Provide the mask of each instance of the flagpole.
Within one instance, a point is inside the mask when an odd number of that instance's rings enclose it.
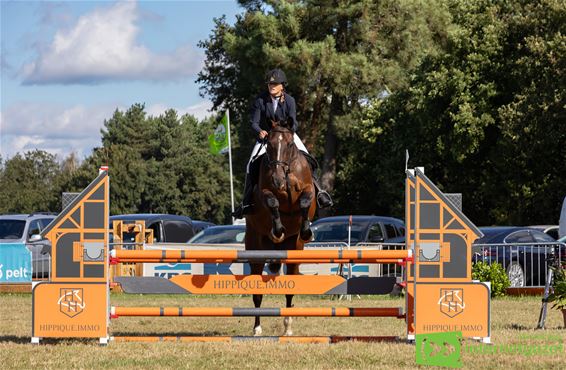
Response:
[[[231,134],[229,109],[228,108],[226,113],[227,117],[227,128],[228,142],[229,164],[230,185],[231,197],[231,210],[233,214],[234,212],[234,200],[233,179],[232,165],[231,144]],[[235,220],[232,216],[232,223],[233,225]]]

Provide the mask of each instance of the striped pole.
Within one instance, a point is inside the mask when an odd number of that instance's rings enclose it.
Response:
[[[405,318],[401,308],[379,308],[375,307],[365,308],[353,308],[339,307],[319,308],[309,307],[299,308],[295,307],[291,308],[233,308],[211,307],[111,307],[111,318],[117,318],[123,316],[152,316],[197,317],[209,316],[220,317],[242,317],[247,316],[280,317],[390,317]]]
[[[407,261],[403,259],[335,259],[276,259],[272,260],[266,260],[265,263],[269,263],[274,262],[290,264],[326,264],[349,263],[382,264],[395,264],[402,265]],[[111,259],[110,264],[129,263],[167,263],[171,264],[176,263],[238,263],[264,263],[264,261],[237,261],[221,259],[197,259],[193,258],[175,259],[171,258],[163,259],[140,258],[130,259],[117,258]]]
[[[256,336],[166,336],[114,336],[109,339],[118,342],[227,342],[250,341],[269,341],[283,343],[311,343],[330,344],[349,341],[372,342],[399,342],[399,338],[395,336]]]
[[[198,263],[202,262],[231,263],[262,262],[272,262],[293,261],[293,263],[308,263],[313,260],[319,263],[333,263],[340,261],[359,263],[395,263],[411,258],[411,250],[320,250],[258,251],[216,250],[112,250],[110,255],[113,263],[158,262],[189,262]]]

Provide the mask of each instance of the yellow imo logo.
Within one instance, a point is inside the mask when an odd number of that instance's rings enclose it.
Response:
[[[60,307],[60,311],[64,314],[72,318],[84,311],[86,305],[84,301],[82,288],[61,288],[58,303]]]
[[[440,299],[438,300],[438,304],[440,307],[440,311],[448,317],[452,318],[463,312],[465,308],[465,304],[463,298],[463,289],[440,289]]]

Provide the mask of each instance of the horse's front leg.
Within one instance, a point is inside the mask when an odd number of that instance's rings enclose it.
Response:
[[[310,227],[309,212],[311,206],[314,198],[314,192],[311,186],[303,190],[299,198],[300,208],[302,219],[301,217],[300,236],[304,242],[308,242],[312,240],[313,235],[312,231]]]
[[[270,235],[271,240],[275,243],[281,243],[285,238],[285,229],[283,225],[280,217],[279,206],[279,202],[275,195],[271,191],[267,190],[263,190],[263,195],[266,206],[270,209],[272,217],[272,229]]]
[[[261,275],[264,267],[263,263],[258,264],[250,264],[251,270],[251,275]],[[255,321],[253,331],[254,336],[260,336],[262,333],[262,329],[260,323],[260,316],[255,316]],[[255,308],[260,308],[261,306],[263,296],[255,294],[253,297],[253,301]]]
[[[285,317],[284,320],[284,326],[285,330],[284,332],[284,336],[291,336],[293,333],[291,325],[292,325],[292,317]],[[293,264],[287,264],[287,275],[297,275],[299,270],[299,265]],[[292,301],[294,296],[295,295],[286,295],[286,307],[289,308],[293,307]]]

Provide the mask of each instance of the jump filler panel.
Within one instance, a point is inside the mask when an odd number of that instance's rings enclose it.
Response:
[[[407,246],[414,250],[415,262],[408,270],[408,292],[407,299],[415,303],[414,318],[410,318],[408,336],[434,332],[461,331],[464,337],[482,338],[485,343],[490,341],[490,285],[472,280],[472,243],[483,234],[425,175],[418,167],[413,171],[408,171],[406,182],[406,196]]]
[[[52,223],[43,231],[42,236],[51,242],[51,281],[36,283],[33,288],[33,303],[32,342],[37,342],[44,337],[87,337],[100,338],[101,342],[107,342],[108,312],[108,255],[106,247],[108,243],[109,201],[109,179],[106,171],[101,171],[98,177],[70,203]]]

